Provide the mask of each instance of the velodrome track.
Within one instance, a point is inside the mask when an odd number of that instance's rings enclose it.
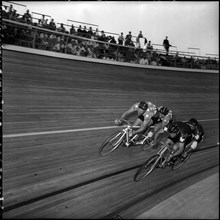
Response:
[[[160,201],[196,182],[218,171],[219,159],[219,147],[217,143],[219,139],[219,74],[210,72],[172,71],[161,69],[152,69],[87,62],[49,57],[12,51],[3,49],[3,185],[4,207],[3,217],[9,218],[111,218],[118,214],[125,218],[134,218],[139,214],[155,205]],[[203,126],[205,133],[205,138],[198,151],[193,154],[189,161],[176,171],[168,169],[157,171],[141,182],[136,183],[132,180],[138,168],[147,158],[157,152],[153,150],[143,152],[139,146],[120,149],[106,157],[98,157],[98,150],[103,141],[117,129],[114,125],[114,120],[131,105],[140,100],[150,101],[157,105],[165,105],[172,109],[177,120],[186,120],[192,117],[198,118]]]

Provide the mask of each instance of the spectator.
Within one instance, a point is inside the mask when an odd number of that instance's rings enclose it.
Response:
[[[107,39],[105,34],[103,30],[102,29],[101,34],[98,39],[100,41],[106,41]]]
[[[82,37],[86,37],[87,38],[88,37],[88,33],[86,29],[86,26],[84,26],[84,29],[82,31]]]
[[[38,19],[37,27],[38,25],[38,27],[42,27],[42,20],[40,19]]]
[[[73,24],[72,25],[70,29],[70,34],[73,34],[71,35],[76,34],[76,31]]]
[[[110,43],[115,44],[116,44],[116,40],[115,40],[114,36],[112,36],[110,42]]]
[[[140,47],[140,38],[144,38],[143,37],[142,31],[140,31],[136,39],[137,48],[138,47]]]
[[[26,24],[31,24],[32,22],[32,17],[29,12],[29,10],[28,8],[26,12],[22,17],[23,22],[28,23]]]
[[[45,21],[45,15],[42,15],[41,24],[42,27],[45,27],[45,23],[46,19]]]
[[[130,30],[128,35],[126,35],[125,42],[125,46],[127,46],[131,45],[132,41],[132,37],[131,32]]]
[[[64,26],[62,22],[60,25],[61,26],[57,28],[58,33],[59,32],[61,32],[65,33],[66,31],[65,27]]]
[[[151,45],[151,41],[149,41],[147,45],[147,51],[152,51],[153,50],[153,46]]]
[[[118,43],[119,45],[123,45],[125,38],[124,40],[123,32],[121,32],[121,34],[118,38]]]
[[[169,43],[168,37],[167,35],[165,40],[164,38],[163,45],[166,51],[167,56],[169,52],[169,48],[171,45]]]
[[[82,26],[80,24],[77,30],[77,34],[78,36],[82,36],[83,32],[82,31]]]
[[[56,28],[56,25],[53,18],[52,20],[51,18],[51,20],[48,27],[50,30],[54,30],[55,32]]]
[[[19,14],[17,14],[17,10],[12,10],[14,11],[10,12],[9,17],[9,19],[16,21],[18,21]]]
[[[139,64],[144,65],[148,65],[149,63],[147,58],[145,57],[147,56],[142,56],[140,60],[139,59]]]
[[[98,28],[96,28],[96,30],[94,34],[94,39],[97,40],[98,40],[99,36],[100,36]]]
[[[9,18],[7,10],[7,6],[3,6],[2,4],[2,17],[8,19]]]
[[[92,27],[90,27],[87,34],[88,34],[88,37],[91,38],[94,34],[92,30]]]

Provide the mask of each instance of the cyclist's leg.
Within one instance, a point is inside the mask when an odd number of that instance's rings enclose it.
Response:
[[[158,122],[160,123],[156,123],[154,126],[154,139],[153,137],[154,141],[156,141],[159,135],[160,134],[164,132],[162,131],[164,131],[162,126],[162,122]]]
[[[170,156],[168,160],[169,161],[173,158],[177,157],[178,156],[183,152],[185,143],[183,142],[179,142],[179,141],[173,144],[175,145],[172,146],[172,150]]]

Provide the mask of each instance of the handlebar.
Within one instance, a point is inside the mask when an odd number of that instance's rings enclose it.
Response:
[[[121,120],[123,121],[132,128],[139,128],[141,126],[133,126],[131,123],[124,119]]]

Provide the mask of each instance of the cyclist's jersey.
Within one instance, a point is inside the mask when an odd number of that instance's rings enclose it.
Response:
[[[191,141],[193,137],[191,128],[190,127],[187,123],[179,121],[177,122],[173,122],[166,126],[165,125],[165,130],[169,128],[169,126],[177,125],[176,126],[179,130],[179,132],[176,136],[172,137],[171,138],[170,134],[168,138],[174,142],[174,143],[179,142],[185,143],[186,146]]]

